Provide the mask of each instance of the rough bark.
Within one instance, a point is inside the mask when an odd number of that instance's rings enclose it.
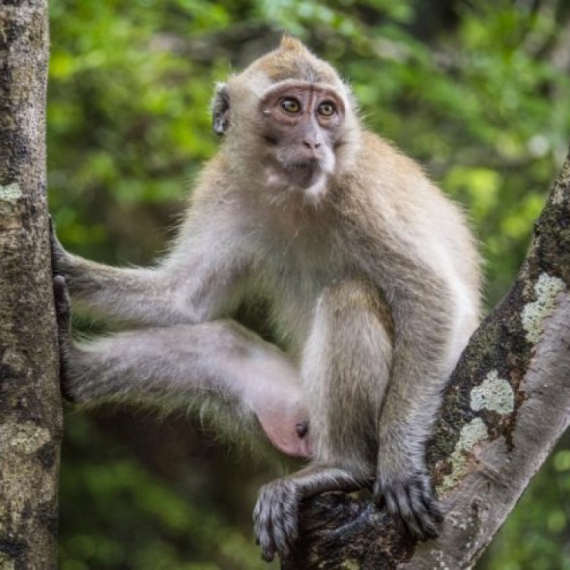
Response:
[[[458,570],[472,567],[570,422],[570,154],[537,221],[528,254],[520,273],[510,292],[485,320],[472,338],[449,382],[433,437],[428,447],[428,462],[446,516],[440,538],[424,543],[413,542],[386,514],[367,502],[340,494],[330,494],[312,499],[303,506],[301,539],[293,555],[282,563],[283,570],[338,569],[443,569]]]
[[[46,199],[45,146],[45,117],[48,47],[47,0],[2,0],[0,4],[0,570],[47,569],[56,568],[57,503],[57,477],[61,428],[61,414],[58,384],[58,355],[53,307]]]

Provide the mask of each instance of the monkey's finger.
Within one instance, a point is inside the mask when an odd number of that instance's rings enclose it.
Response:
[[[427,474],[422,475],[420,474],[416,480],[413,489],[413,497],[418,497],[422,505],[434,521],[439,523],[443,521],[443,515],[442,515],[439,503],[432,489],[431,482]]]
[[[437,501],[436,501],[432,499],[431,502],[432,506],[428,508],[430,515],[434,521],[438,524],[442,523],[444,519],[444,516]]]
[[[440,527],[440,523],[436,520],[427,512],[420,515],[418,513],[417,518],[421,531],[418,536],[424,540],[436,538],[439,534]]]
[[[276,512],[273,527],[273,538],[277,550],[282,558],[288,556],[290,549],[286,527],[283,520],[284,516],[282,512]],[[277,507],[276,510],[281,511],[281,507]]]
[[[396,501],[400,510],[400,514],[409,531],[415,536],[422,539],[435,538],[439,533],[439,524],[442,518],[437,502],[431,490],[428,478],[420,476],[397,490],[396,497]]]
[[[427,494],[421,491],[419,492],[419,502],[421,502],[421,511],[419,507],[417,512],[421,513],[420,520],[425,538],[436,538],[439,534],[440,527],[443,520],[443,516],[440,509],[437,501],[431,492]]]
[[[272,532],[269,526],[259,526],[256,532],[256,543],[260,546],[262,559],[267,562],[271,562],[274,558],[276,549],[272,536]]]
[[[389,492],[382,492],[382,494],[378,496],[376,500],[378,504],[383,502],[385,505],[389,513],[394,516],[397,516],[399,512],[397,504],[394,496]]]
[[[394,494],[394,502],[398,511],[398,513],[404,523],[413,536],[419,537],[423,537],[422,527],[418,520],[414,511],[409,493],[409,488],[403,487],[398,487],[394,491],[388,492],[389,495]]]
[[[269,532],[269,523],[266,516],[258,513],[258,517],[255,521],[255,542],[260,547],[263,560],[270,562],[274,556],[274,550],[272,553],[271,542],[271,538]]]
[[[254,525],[256,537],[256,543],[260,546],[263,560],[270,562],[274,559],[276,548],[273,537],[272,506],[272,494],[273,488],[262,487],[254,513]]]
[[[419,519],[422,530],[422,535],[425,540],[430,539],[434,539],[438,537],[440,530],[440,524],[428,515]]]
[[[278,550],[282,556],[287,556],[291,550],[297,538],[298,530],[298,500],[297,495],[294,489],[287,485],[283,485],[279,499],[278,511],[278,517],[274,522],[274,532],[276,545]]]
[[[438,533],[438,524],[427,506],[422,488],[419,486],[411,486],[409,489],[410,506],[414,514],[420,529],[418,536],[425,539],[430,538],[435,538]]]
[[[58,327],[60,334],[65,333],[69,333],[71,328],[71,322],[70,297],[64,276],[56,275],[53,279],[54,298]]]
[[[429,486],[426,488],[422,486],[421,493],[421,498],[422,502],[433,520],[437,523],[441,523],[443,520],[443,515],[441,511],[439,503],[434,494]]]
[[[298,503],[296,497],[286,507],[284,518],[284,528],[287,538],[288,550],[292,549],[298,537]]]
[[[272,526],[273,538],[276,549],[282,557],[288,555],[288,545],[287,541],[285,505],[287,499],[287,495],[285,487],[283,484],[277,484],[274,489],[274,493],[272,497]]]

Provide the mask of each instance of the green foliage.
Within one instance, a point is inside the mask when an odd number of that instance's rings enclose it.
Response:
[[[250,537],[231,524],[201,490],[201,481],[190,482],[185,488],[179,483],[168,484],[144,467],[126,446],[116,441],[109,445],[109,434],[104,434],[87,418],[74,415],[69,420],[63,454],[64,459],[61,472],[61,509],[62,529],[60,541],[60,567],[64,570],[79,570],[101,568],[131,568],[139,570],[215,570],[229,568],[240,570],[253,570],[267,568],[261,562],[257,549]]]
[[[92,258],[134,263],[146,261],[166,243],[163,229],[176,220],[189,184],[216,147],[208,110],[213,84],[274,43],[277,29],[298,35],[350,79],[367,125],[422,162],[435,180],[468,209],[487,262],[487,301],[490,307],[507,291],[525,252],[532,224],[543,204],[546,189],[561,163],[570,139],[570,82],[566,47],[570,16],[563,0],[512,3],[508,0],[452,1],[392,0],[229,0],[217,3],[200,0],[51,0],[52,45],[48,115],[48,159],[51,208],[62,240],[70,250]],[[68,422],[68,443],[62,471],[61,566],[64,570],[138,568],[203,569],[259,567],[258,555],[249,538],[251,495],[240,508],[240,528],[225,502],[231,495],[205,486],[197,496],[183,486],[188,477],[168,477],[142,466],[141,454],[115,443],[107,430],[104,437],[88,418],[76,415]],[[485,565],[492,569],[570,568],[565,547],[569,514],[559,504],[563,496],[568,503],[570,484],[568,452],[562,448],[515,512]],[[244,486],[226,461],[225,481],[233,493]],[[216,504],[203,500],[210,493],[222,498]]]

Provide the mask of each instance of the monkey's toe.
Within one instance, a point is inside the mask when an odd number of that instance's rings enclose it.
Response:
[[[65,279],[62,275],[55,275],[53,279],[54,300],[58,331],[58,338],[60,353],[60,386],[62,395],[64,399],[72,403],[78,403],[79,399],[70,386],[67,365],[67,359],[71,350],[72,345],[71,334],[71,311],[70,298]]]
[[[276,552],[283,558],[288,555],[298,535],[298,498],[294,486],[290,481],[282,480],[277,480],[261,488],[257,504],[254,511],[254,520],[256,540],[262,551],[262,558],[268,562],[273,561]]]
[[[70,303],[70,298],[65,278],[61,275],[55,275],[53,279],[53,284],[55,305],[58,328],[61,331],[68,331],[70,327],[71,316]]]

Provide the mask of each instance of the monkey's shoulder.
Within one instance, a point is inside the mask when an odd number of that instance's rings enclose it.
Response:
[[[214,205],[216,201],[223,200],[234,191],[233,187],[231,183],[232,177],[232,165],[225,153],[219,151],[203,165],[200,171],[196,181],[190,194],[190,205],[198,205],[205,202]]]
[[[430,179],[420,164],[406,155],[390,142],[369,131],[363,131],[359,150],[353,167],[338,178],[336,196],[343,212],[348,212],[362,221],[367,220],[374,226],[385,226],[396,232],[413,233],[414,229],[425,227],[436,233],[447,225],[458,227],[466,225],[465,218],[460,207],[440,190]]]

